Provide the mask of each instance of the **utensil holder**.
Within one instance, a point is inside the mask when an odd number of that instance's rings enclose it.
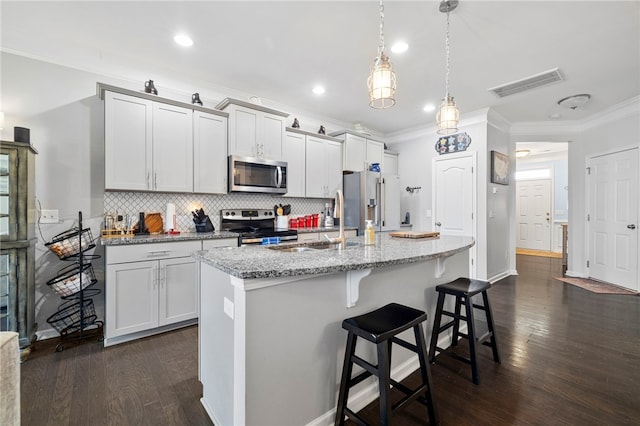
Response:
[[[288,215],[285,215],[281,216],[277,216],[276,219],[276,228],[279,229],[283,229],[285,230],[289,228],[289,217]]]

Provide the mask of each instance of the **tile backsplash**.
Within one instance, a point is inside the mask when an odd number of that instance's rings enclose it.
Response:
[[[291,216],[303,215],[323,212],[325,203],[331,199],[278,197],[265,194],[235,193],[221,195],[197,194],[139,192],[108,192],[104,193],[104,214],[127,214],[137,217],[139,212],[152,213],[161,213],[164,219],[167,203],[173,203],[176,208],[176,219],[178,231],[195,231],[191,211],[202,207],[213,223],[216,230],[219,230],[220,218],[220,209],[262,208],[269,209],[278,204],[290,204],[292,208]]]

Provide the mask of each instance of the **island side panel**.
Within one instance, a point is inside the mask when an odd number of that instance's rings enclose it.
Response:
[[[200,274],[201,278],[200,293],[199,349],[200,371],[200,380],[203,384],[203,393],[202,402],[213,422],[217,425],[234,425],[234,399],[234,362],[235,322],[224,311],[225,297],[230,303],[235,304],[234,291],[230,276],[219,270],[200,262]]]
[[[346,308],[346,272],[317,276],[306,276],[297,281],[246,291],[246,425],[279,425],[330,424],[333,419],[346,341],[346,333],[341,326],[343,319],[368,312],[391,302],[395,302],[425,310],[429,317],[424,331],[428,339],[436,303],[434,286],[468,274],[468,250],[447,258],[444,275],[436,279],[436,260],[373,269],[370,275],[362,280],[360,287],[360,299],[354,308]],[[401,379],[417,367],[417,356],[397,346],[393,352],[392,378]],[[363,389],[366,394],[359,403],[363,406],[378,395],[366,389],[373,384],[373,378],[352,389],[351,396],[357,396]],[[359,339],[358,354],[375,363],[373,346]],[[412,333],[408,332],[403,335],[410,343],[414,341]]]

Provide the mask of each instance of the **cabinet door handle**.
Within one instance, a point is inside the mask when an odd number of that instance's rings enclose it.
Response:
[[[154,172],[154,183],[153,188],[154,190],[157,189],[157,172]]]
[[[148,256],[156,256],[165,255],[171,252],[168,250],[158,250],[156,251],[148,251]]]
[[[147,189],[153,189],[151,188],[150,177],[150,173],[151,172],[147,171],[146,182]]]

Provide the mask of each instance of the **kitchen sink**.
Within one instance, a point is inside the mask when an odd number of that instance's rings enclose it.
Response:
[[[316,242],[302,243],[294,245],[286,244],[288,245],[276,245],[268,246],[269,249],[284,252],[301,252],[321,250],[340,249],[342,244],[338,243],[335,243],[327,241]],[[346,242],[346,248],[359,246],[361,244],[357,242]]]

